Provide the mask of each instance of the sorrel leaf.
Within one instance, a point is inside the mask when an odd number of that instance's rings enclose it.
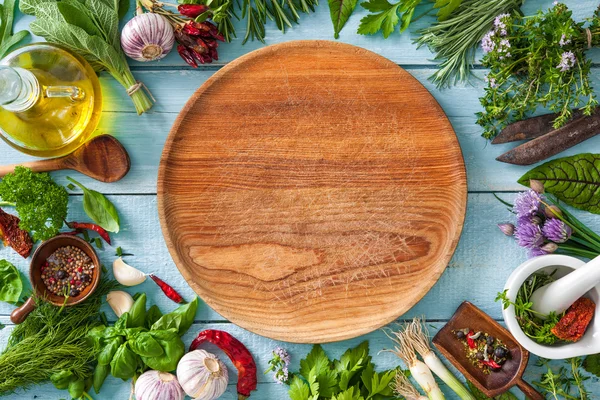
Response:
[[[336,39],[339,38],[339,34],[342,29],[353,12],[357,4],[357,0],[328,0],[330,12],[331,19],[334,27],[334,36]]]
[[[529,171],[517,181],[521,184],[527,186],[532,178],[543,183],[546,191],[552,194],[562,201],[571,206],[600,215],[600,154],[585,153],[569,157],[559,158],[545,163]]]

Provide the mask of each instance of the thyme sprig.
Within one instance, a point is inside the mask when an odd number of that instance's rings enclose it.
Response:
[[[547,367],[547,372],[543,373],[540,381],[533,382],[546,396],[556,400],[564,399],[569,400],[588,400],[590,396],[589,393],[585,387],[584,382],[590,378],[581,374],[582,362],[582,358],[577,357],[564,360],[568,367],[562,366],[555,372],[548,363],[548,360],[542,359],[538,360],[537,365]]]

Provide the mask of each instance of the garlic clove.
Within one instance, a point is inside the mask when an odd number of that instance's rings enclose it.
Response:
[[[113,274],[116,280],[123,285],[128,286],[134,286],[140,284],[146,280],[146,275],[141,271],[135,268],[130,266],[123,261],[121,257],[120,257],[114,261],[113,266]]]
[[[128,311],[133,307],[134,301],[132,297],[129,293],[122,291],[112,291],[107,294],[106,300],[109,305],[117,317],[121,317],[121,315]]]

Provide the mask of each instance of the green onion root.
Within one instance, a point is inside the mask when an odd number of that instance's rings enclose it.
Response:
[[[400,371],[397,372],[394,383],[392,385],[394,392],[399,396],[403,397],[407,400],[427,400],[428,398],[420,394],[417,390],[410,382],[406,376]]]
[[[410,342],[415,350],[419,353],[430,370],[444,382],[463,400],[477,400],[470,392],[442,362],[432,350],[429,344],[429,337],[427,328],[424,325],[420,318],[414,318],[412,322],[407,327],[405,333],[407,338]]]

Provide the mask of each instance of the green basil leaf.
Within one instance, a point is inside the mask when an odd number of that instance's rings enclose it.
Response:
[[[51,375],[50,380],[55,387],[60,390],[67,389],[72,381],[76,379],[72,371],[68,370],[62,370]]]
[[[102,386],[105,380],[110,372],[110,366],[108,365],[97,365],[94,371],[93,378],[93,386],[96,393],[97,394],[99,393]]]
[[[339,38],[339,34],[356,7],[357,3],[357,0],[328,0],[330,12],[330,16],[334,27],[334,36],[337,40]]]
[[[135,374],[138,363],[137,356],[129,348],[127,343],[123,343],[118,349],[111,361],[110,366],[111,374],[116,377],[125,380],[131,379]]]
[[[133,328],[138,327],[143,327],[145,322],[146,316],[146,300],[147,298],[145,293],[142,293],[136,300],[131,308],[128,313],[130,318],[129,326]]]
[[[132,327],[131,326],[131,317],[129,313],[130,312],[126,312],[121,315],[121,317],[115,322],[114,329],[117,330],[121,330]]]
[[[156,339],[148,332],[143,332],[134,339],[135,340],[130,341],[130,345],[133,352],[143,357],[156,357],[160,356],[164,353],[164,349]]]
[[[163,315],[158,306],[154,305],[147,310],[145,324],[146,328],[150,329],[153,324],[160,319]]]
[[[84,193],[83,206],[86,213],[94,222],[106,230],[112,232],[119,233],[119,217],[115,206],[102,194],[96,191],[87,188],[78,182],[68,176],[67,179],[81,188]]]
[[[537,180],[543,183],[545,190],[571,206],[600,215],[600,154],[585,153],[569,157],[565,157],[552,160],[532,169],[520,178],[518,182],[523,185],[528,186],[531,179]]]
[[[73,399],[78,399],[82,397],[85,390],[85,383],[83,379],[79,379],[71,382],[68,387],[68,391],[70,395]]]
[[[120,337],[115,337],[107,340],[105,346],[103,347],[98,355],[98,365],[109,365],[112,360],[118,349],[123,343],[123,339]]]
[[[11,303],[15,303],[19,301],[20,296],[23,289],[23,283],[19,271],[12,264],[5,260],[0,260],[0,301]]]
[[[185,346],[175,329],[170,330],[156,330],[147,332],[161,345],[165,352],[161,355],[156,357],[142,357],[142,361],[149,367],[154,370],[165,372],[167,372],[175,370],[179,361],[185,352]]]
[[[196,296],[193,301],[178,307],[177,309],[170,313],[164,315],[152,325],[151,330],[160,330],[175,329],[178,333],[181,336],[186,333],[193,323],[196,313],[198,305],[198,299]]]

